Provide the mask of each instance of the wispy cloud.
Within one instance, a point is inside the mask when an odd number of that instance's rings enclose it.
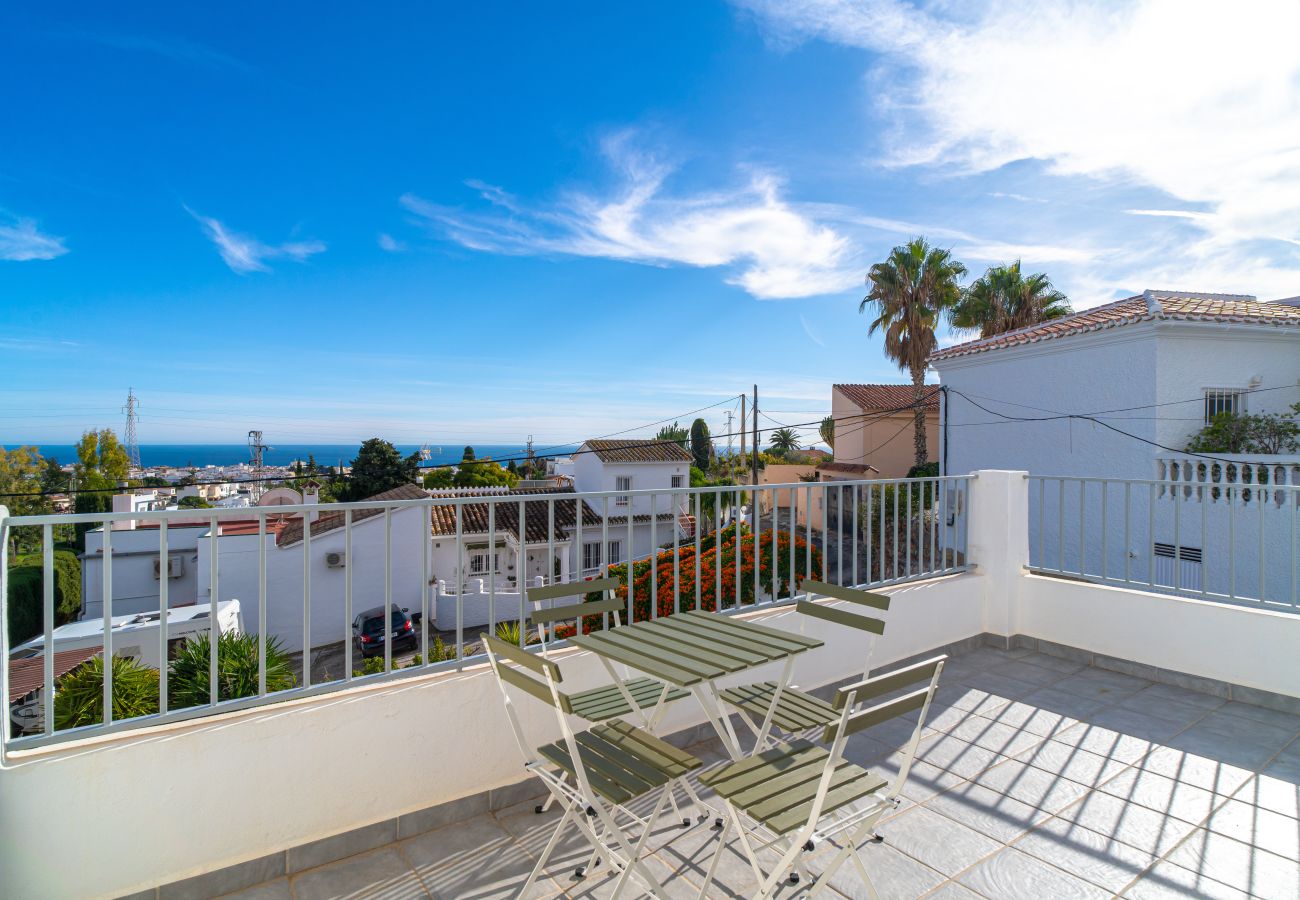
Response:
[[[1262,292],[1280,280],[1300,284],[1300,144],[1300,55],[1295,53],[1293,35],[1300,32],[1300,7],[1288,0],[1267,0],[1235,6],[1179,0],[1140,0],[1123,6],[1030,0],[954,5],[943,0],[913,4],[890,0],[734,0],[755,15],[772,43],[785,47],[812,38],[865,49],[874,104],[888,120],[886,165],[926,165],[961,174],[987,173],[1022,159],[1044,161],[1053,176],[1083,176],[1108,185],[1152,187],[1170,199],[1170,210],[1140,210],[1138,214],[1182,218],[1189,230],[1160,253],[1133,254],[1136,273],[1168,266],[1183,273],[1178,283],[1193,288],[1234,269],[1238,288]],[[1272,274],[1250,268],[1265,259]],[[1097,261],[1113,271],[1113,259]]]
[[[265,261],[285,258],[300,262],[325,250],[327,246],[319,240],[292,241],[274,245],[265,244],[253,237],[230,230],[217,219],[201,215],[188,207],[184,208],[199,222],[204,232],[217,248],[222,259],[232,270],[240,274],[271,271]]]
[[[825,342],[815,333],[804,315],[800,312],[799,317],[800,323],[805,334],[812,342],[821,347],[825,347]]]
[[[378,246],[386,252],[395,253],[404,252],[407,248],[407,244],[386,233],[380,233],[377,238]]]
[[[71,35],[77,38],[121,50],[150,53],[180,62],[208,67],[235,70],[246,73],[255,71],[254,67],[245,61],[183,37],[168,35],[149,35],[83,31]]]
[[[0,218],[0,260],[21,261],[54,259],[69,252],[64,242],[65,238],[42,233],[34,220],[26,218],[15,218],[6,223]]]
[[[469,182],[489,205],[487,210],[467,211],[432,203],[408,193],[400,202],[432,231],[471,249],[501,253],[562,255],[616,259],[652,265],[679,265],[726,269],[726,281],[761,299],[780,299],[838,292],[859,282],[862,273],[853,262],[848,237],[783,198],[781,180],[770,172],[750,171],[735,188],[706,193],[672,194],[668,185],[674,168],[635,146],[636,134],[624,131],[605,140],[603,154],[618,177],[617,187],[606,196],[575,190],[549,206],[525,204],[498,186]]]

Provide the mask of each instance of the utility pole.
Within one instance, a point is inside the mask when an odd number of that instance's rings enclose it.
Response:
[[[741,460],[743,461],[746,455],[746,396],[742,393],[740,396],[740,416],[739,447]]]
[[[733,447],[733,431],[732,433],[734,415],[733,410],[729,409],[725,411],[727,419],[726,429],[727,437],[727,454],[730,459]]]
[[[527,476],[530,478],[536,477],[533,470],[534,464],[533,435],[530,434],[527,439],[526,446],[526,456]]]
[[[123,409],[126,414],[126,420],[124,437],[129,461],[129,465],[132,470],[141,470],[141,463],[137,433],[138,413],[137,415],[138,401],[133,392],[133,388],[129,388],[127,401]]]
[[[758,418],[758,389],[756,383],[753,387],[753,404],[752,408],[753,434],[753,453],[751,466],[752,484],[757,486],[758,482],[758,463],[759,441]]]

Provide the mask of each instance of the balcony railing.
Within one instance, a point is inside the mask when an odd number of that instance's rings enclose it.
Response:
[[[1300,507],[1300,488],[1288,466],[1258,466],[1199,458],[1192,462],[1166,462],[1158,480],[1030,476],[1030,560],[1035,571],[1219,602],[1239,603],[1283,612],[1300,613],[1297,594],[1297,511]]]
[[[199,717],[481,662],[480,634],[501,628],[528,649],[540,650],[528,622],[528,591],[535,582],[578,581],[593,574],[621,576],[628,617],[638,619],[700,608],[731,612],[792,601],[803,575],[843,585],[882,586],[966,571],[970,476],[929,478],[625,491],[497,494],[313,505],[10,517],[0,506],[0,597],[8,598],[6,549],[15,535],[38,550],[42,572],[40,629],[23,650],[28,676],[40,659],[38,686],[20,700],[40,709],[20,730],[6,714],[3,741],[7,751]],[[101,712],[93,723],[55,728],[56,656],[65,646],[56,627],[54,548],[63,531],[79,526],[101,527],[102,552],[83,561],[97,566],[85,590],[101,603],[90,640],[113,655],[158,661],[157,711],[122,719],[114,715],[114,667],[104,665]],[[149,614],[151,610],[115,591],[114,557],[126,567],[128,556],[113,549],[129,539],[165,560],[179,547],[181,525],[193,526],[197,518],[204,529],[197,541],[195,596],[171,597],[171,577],[151,582],[158,595],[147,599],[158,627],[144,637],[137,621],[128,640],[120,612]],[[177,600],[198,606],[210,639],[206,703],[177,707],[169,658],[175,653]],[[236,696],[219,695],[219,636],[230,617],[230,600],[238,600],[243,630],[257,634],[257,688]],[[364,666],[352,624],[365,610],[395,606],[412,614],[412,650],[396,652],[391,634],[383,640],[382,665]],[[498,578],[472,585],[466,551],[486,546],[513,560],[514,591],[501,591]],[[294,687],[276,691],[266,683],[269,637],[297,655]],[[690,511],[692,528],[674,511],[667,518],[621,514],[616,499],[624,495],[635,509]],[[599,568],[583,567],[583,541],[602,547]],[[1,625],[5,659],[26,638]],[[634,561],[612,564],[604,558],[614,540],[624,542],[618,557]],[[0,672],[8,695],[12,662]],[[0,623],[10,622],[7,598]]]

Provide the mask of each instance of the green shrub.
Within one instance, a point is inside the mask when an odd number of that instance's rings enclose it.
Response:
[[[382,655],[378,655],[367,658],[363,658],[360,669],[354,667],[353,676],[362,676],[366,675],[379,674],[384,672],[384,659]]]
[[[96,656],[83,665],[56,680],[54,699],[54,722],[56,730],[101,723],[103,719],[103,695],[104,665],[102,656]],[[157,713],[159,709],[159,672],[128,657],[114,656],[112,663],[112,709],[114,721]]]
[[[43,554],[35,553],[14,557],[8,575],[8,612],[11,644],[17,644],[41,632],[43,628]],[[81,609],[81,564],[75,553],[69,550],[54,550],[55,625],[74,620]]]
[[[259,636],[254,634],[224,633],[218,639],[218,701],[257,695],[259,688]],[[202,634],[187,640],[171,663],[168,686],[170,708],[179,709],[208,703],[210,699],[210,636]],[[268,693],[295,687],[296,681],[288,654],[284,651],[278,638],[268,636],[266,650],[266,680]]]

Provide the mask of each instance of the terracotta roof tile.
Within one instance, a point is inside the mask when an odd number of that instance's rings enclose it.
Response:
[[[489,533],[489,507],[495,505],[495,530],[502,537],[508,534],[518,537],[520,500],[530,494],[542,494],[547,495],[573,493],[572,490],[526,489],[513,491],[492,502],[468,503],[461,506],[462,535],[480,535]],[[525,539],[527,543],[547,542],[550,533],[549,500],[524,500],[525,512]],[[563,540],[576,525],[576,498],[554,500],[554,537]],[[454,536],[456,532],[456,505],[435,505],[431,508],[432,530],[435,536]],[[600,521],[598,514],[584,501],[582,514],[584,522]]]
[[[912,384],[834,384],[833,388],[839,391],[848,399],[864,410],[896,409],[913,405],[914,399],[914,389]],[[936,385],[928,385],[923,388],[925,392],[923,399],[924,408],[938,410],[940,387]]]
[[[934,354],[931,359],[937,361],[1070,335],[1101,330],[1146,321],[1185,321],[1300,326],[1300,308],[1285,303],[1261,302],[1248,295],[1213,294],[1148,290],[1142,294],[1082,311],[1073,315],[1006,333],[949,347]]]
[[[679,444],[673,441],[614,439],[610,440],[587,440],[581,449],[588,449],[594,452],[598,458],[605,462],[688,462],[692,460],[691,454]]]
[[[367,498],[360,502],[379,501],[428,499],[428,495],[423,489],[408,483]],[[345,523],[345,513],[341,512],[322,512],[311,526],[312,537],[343,527]],[[281,547],[301,541],[303,536],[303,520],[299,515],[284,523],[277,536],[276,545]],[[352,521],[354,523],[383,514],[382,508],[352,510]],[[322,509],[326,509],[329,505],[322,505]]]
[[[821,464],[818,468],[819,471],[836,473],[857,474],[865,474],[879,471],[876,467],[866,464],[839,462],[830,462]]]
[[[44,686],[44,655],[10,661],[8,688],[8,697],[11,704]],[[97,645],[92,647],[55,651],[53,658],[53,674],[55,679],[76,668],[89,659],[100,654],[103,646]]]

